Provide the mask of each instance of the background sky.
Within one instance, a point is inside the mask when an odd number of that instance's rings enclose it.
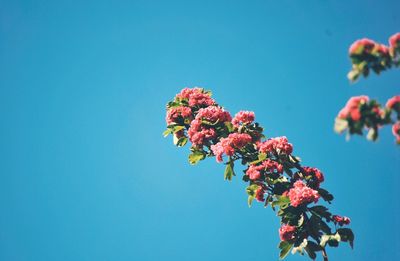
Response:
[[[42,1],[0,0],[0,109],[1,113],[0,144],[0,260],[11,261],[176,260],[278,260],[279,220],[271,210],[256,204],[248,209],[244,183],[239,176],[231,182],[223,181],[223,166],[210,159],[192,167],[187,161],[188,148],[179,149],[161,135],[164,129],[165,105],[183,87],[201,86],[213,91],[215,99],[233,113],[242,109],[253,110],[268,136],[287,136],[305,165],[318,167],[324,172],[326,181],[324,186],[336,196],[330,208],[333,212],[351,217],[356,238],[354,251],[347,245],[327,250],[332,260],[400,260],[399,214],[400,148],[395,146],[390,128],[382,128],[380,140],[375,144],[357,136],[348,141],[333,132],[334,117],[350,96],[365,94],[384,102],[399,91],[400,72],[393,70],[350,85],[346,77],[350,64],[347,54],[348,47],[356,39],[367,37],[386,43],[389,36],[400,30],[399,1],[263,0],[243,1],[145,1]],[[308,260],[304,257],[289,255],[288,260]]]

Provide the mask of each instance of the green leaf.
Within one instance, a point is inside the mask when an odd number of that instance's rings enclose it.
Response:
[[[289,197],[285,196],[277,196],[277,200],[272,202],[272,207],[279,206],[282,208],[284,208],[284,207],[289,205],[290,201]]]
[[[227,128],[229,132],[233,132],[234,128],[233,124],[230,122],[226,122],[224,123]]]
[[[326,201],[330,203],[334,198],[332,194],[330,194],[327,190],[320,188],[319,187],[318,192],[322,198]]]
[[[353,70],[349,72],[347,76],[348,78],[351,82],[355,82],[359,77],[360,76],[360,72],[357,70]]]
[[[190,154],[189,155],[189,163],[193,165],[197,164],[198,162],[199,161],[204,159],[205,157],[205,155],[200,151],[195,151]]]
[[[181,104],[177,102],[173,101],[169,102],[168,101],[167,108],[171,108],[181,106]]]
[[[289,159],[291,163],[297,163],[301,161],[299,157],[295,157],[291,155],[289,155]]]
[[[279,249],[281,249],[279,257],[282,261],[288,254],[293,245],[293,244],[286,241],[281,241],[279,245]]]
[[[316,258],[316,253],[314,252],[321,251],[322,251],[322,249],[319,245],[312,241],[308,241],[308,243],[306,247],[304,248],[306,252],[309,256],[311,259],[315,260]]]
[[[304,249],[305,251],[312,260],[315,260],[316,259],[316,255],[315,251],[314,251],[308,247],[306,246]]]
[[[337,230],[337,232],[340,236],[340,240],[343,242],[349,242],[349,243],[352,249],[353,247],[354,239],[354,235],[351,229],[347,228],[341,228]]]
[[[219,119],[215,122],[214,123],[206,120],[202,120],[202,122],[201,120],[202,124],[210,126],[214,126],[218,124],[219,123]]]
[[[334,128],[335,132],[339,133],[339,134],[345,131],[348,127],[348,121],[343,119],[337,118],[336,117],[335,122]]]
[[[340,241],[341,239],[341,238],[338,232],[334,235],[322,235],[321,238],[320,245],[322,248],[326,248],[325,247],[328,242],[329,246],[331,246],[336,247]]]
[[[298,246],[293,248],[292,250],[292,254],[296,254],[298,252],[302,255],[304,255],[304,248],[306,247],[308,243],[307,239],[304,239],[302,243]]]
[[[248,206],[251,207],[252,203],[252,201],[256,198],[253,196],[248,196]]]
[[[251,184],[253,185],[249,185],[246,189],[246,193],[249,195],[248,200],[248,206],[251,207],[252,202],[255,198],[256,192],[259,188],[259,185],[255,184]]]
[[[328,220],[330,219],[331,215],[331,214],[325,206],[317,205],[319,206],[314,206],[310,208],[309,208],[311,212],[312,212]]]
[[[258,155],[258,159],[252,162],[250,162],[250,165],[256,164],[261,162],[264,161],[267,157],[268,156],[264,153],[259,153]]]
[[[179,147],[183,147],[188,142],[188,138],[186,137],[182,137],[178,139],[177,140],[175,145]],[[174,136],[174,144],[175,142],[176,136]]]
[[[224,179],[226,180],[230,180],[228,181],[232,180],[232,177],[235,176],[234,169],[233,170],[234,166],[234,163],[230,158],[229,161],[226,166],[224,174]]]
[[[165,137],[166,137],[173,132],[172,131],[171,129],[167,129],[161,134]]]
[[[367,139],[372,141],[376,141],[378,137],[378,130],[373,128],[370,128],[367,134]]]

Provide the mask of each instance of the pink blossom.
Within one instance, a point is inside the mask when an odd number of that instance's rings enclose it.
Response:
[[[202,123],[203,119],[204,120],[213,124],[220,122],[224,122],[232,120],[229,112],[225,111],[221,108],[216,106],[210,106],[206,108],[201,108],[198,112],[195,118],[191,123],[188,131],[188,135],[191,142],[196,146],[201,146],[207,141],[211,140],[215,138],[217,133],[215,129],[211,126]]]
[[[186,118],[190,120],[192,120],[192,113],[191,108],[183,106],[178,106],[180,107],[174,107],[170,109],[167,111],[166,120],[167,124],[169,125],[173,123],[176,123],[179,118]]]
[[[372,108],[372,112],[374,112],[375,113],[377,117],[383,118],[385,115],[385,111],[377,105]]]
[[[338,118],[342,119],[346,119],[349,117],[354,121],[359,121],[361,118],[361,114],[359,108],[360,105],[365,103],[369,101],[369,97],[367,96],[357,96],[349,99],[344,108],[339,112],[338,117]]]
[[[177,94],[175,98],[178,99],[189,99],[190,95],[194,93],[202,93],[203,91],[203,89],[201,88],[196,87],[192,88],[186,88],[182,89],[180,93]]]
[[[232,120],[232,124],[236,127],[238,127],[242,124],[245,125],[250,124],[254,121],[255,117],[255,116],[254,112],[248,111],[239,111]]]
[[[189,88],[184,88],[180,93],[176,95],[176,99],[187,99],[189,104],[189,106],[193,107],[194,106],[210,106],[215,104],[215,101],[211,98],[209,94],[205,92],[203,88],[201,88],[196,87],[191,89]]]
[[[265,189],[263,186],[261,186],[256,190],[255,195],[255,199],[260,202],[264,202],[265,198],[264,199]]]
[[[320,183],[322,183],[324,180],[324,176],[322,172],[319,169],[311,167],[303,167],[303,169],[306,173],[308,175],[312,177],[312,178],[315,182],[317,187],[319,187]]]
[[[283,166],[277,162],[269,159],[265,159],[261,164],[257,165],[250,165],[247,171],[246,170],[246,175],[248,175],[251,180],[256,180],[260,178],[261,176],[261,172],[265,172],[267,174],[271,174],[276,173],[274,174],[279,174],[283,173]]]
[[[224,122],[231,121],[231,115],[226,111],[223,108],[215,106],[208,106],[210,107],[199,109],[197,116],[196,114],[196,119],[200,119],[205,120],[212,123],[216,123],[217,121],[222,123]]]
[[[216,144],[211,146],[212,151],[216,157],[217,162],[223,162],[222,158],[223,154],[226,154],[227,156],[231,156],[235,153],[235,149],[240,149],[252,141],[252,139],[250,135],[246,134],[232,133],[226,138],[221,138],[221,140]]]
[[[400,45],[400,33],[395,33],[397,34],[392,35],[389,39],[390,46],[393,48],[398,48]]]
[[[396,139],[396,142],[400,144],[400,121],[397,121],[397,122],[393,124],[392,128],[392,132]]]
[[[302,204],[306,203],[317,202],[320,196],[317,191],[312,189],[308,187],[300,180],[297,180],[294,184],[293,188],[289,190],[288,194],[287,194],[293,207],[296,207]]]
[[[261,165],[250,165],[247,171],[246,170],[246,175],[248,175],[251,180],[256,180],[260,178],[261,176],[261,171],[265,168]]]
[[[197,119],[196,119],[191,122],[190,127],[188,131],[189,140],[196,146],[200,146],[204,144],[204,142],[208,141],[212,139],[216,138],[216,132],[214,128],[208,128],[204,126],[202,126],[202,124],[201,120]]]
[[[389,48],[386,46],[382,44],[377,44],[376,47],[376,51],[382,55],[384,56],[388,56],[389,54]]]
[[[347,217],[343,216],[333,215],[332,218],[334,222],[339,224],[341,226],[350,224],[351,220]]]
[[[363,39],[355,41],[350,47],[349,49],[349,53],[352,54],[359,54],[360,51],[362,51],[362,53],[370,53],[374,47],[376,43],[374,41],[367,38],[363,38]]]
[[[399,110],[400,108],[400,95],[396,96],[394,96],[387,101],[386,106],[387,108],[392,109],[397,105],[399,106]]]
[[[273,152],[277,152],[279,154],[286,154],[288,155],[292,153],[293,149],[293,148],[292,144],[288,143],[288,139],[284,136],[280,137],[279,137],[268,139],[267,141],[259,143],[259,151],[263,153]]]
[[[296,231],[296,227],[295,226],[291,226],[286,224],[283,224],[280,228],[279,230],[279,234],[281,241],[289,241],[294,239],[295,237],[294,235]]]

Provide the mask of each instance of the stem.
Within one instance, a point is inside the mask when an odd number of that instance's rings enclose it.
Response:
[[[328,256],[325,248],[323,248],[322,251],[323,260],[326,261],[328,261]]]

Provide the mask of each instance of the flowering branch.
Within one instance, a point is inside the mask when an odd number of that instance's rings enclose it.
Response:
[[[376,100],[370,100],[368,96],[356,96],[358,97],[353,97],[348,101],[346,105],[339,113],[335,120],[335,131],[339,133],[347,132],[347,138],[354,134],[363,135],[363,131],[364,129],[368,130],[367,139],[374,141],[378,139],[378,132],[380,128],[386,125],[392,125],[392,131],[398,145],[400,142],[400,96],[394,96],[388,100],[385,107],[380,105]],[[396,117],[393,116],[397,113]]]
[[[400,145],[400,96],[394,96],[388,100],[385,107],[381,106],[376,100],[370,100],[368,96],[359,96],[350,98],[345,107],[339,113],[335,120],[335,131],[340,134],[347,131],[347,138],[354,134],[363,135],[363,130],[368,129],[367,140],[377,141],[379,129],[385,125],[392,125],[392,132],[395,137],[396,143]],[[352,69],[348,74],[349,80],[353,82],[357,80],[362,75],[367,78],[371,70],[377,74],[392,67],[400,67],[400,33],[396,33],[389,38],[389,47],[366,38],[355,41],[349,48],[349,54],[352,64]],[[396,113],[396,118],[393,114]]]
[[[166,117],[167,129],[163,136],[173,135],[174,144],[179,147],[184,146],[189,140],[192,144],[190,149],[189,162],[195,164],[207,157],[216,157],[216,161],[226,165],[224,175],[225,180],[231,180],[235,174],[234,167],[237,162],[245,166],[243,180],[249,184],[246,189],[249,207],[254,200],[263,203],[266,208],[269,204],[281,219],[281,226],[279,230],[280,241],[279,246],[281,259],[285,258],[291,250],[293,254],[298,253],[302,254],[307,253],[311,259],[315,259],[319,251],[327,261],[326,246],[337,247],[340,242],[348,242],[353,247],[354,235],[351,229],[344,227],[350,223],[349,218],[331,214],[326,206],[316,204],[322,199],[330,204],[334,196],[319,186],[324,180],[324,175],[317,168],[301,166],[299,158],[292,155],[293,147],[288,141],[286,137],[281,137],[266,139],[263,133],[263,128],[256,122],[254,112],[241,111],[232,118],[229,112],[215,102],[211,97],[211,93],[201,88],[185,88],[171,101],[167,105],[167,113]]]
[[[349,49],[349,54],[352,64],[352,68],[348,75],[349,80],[353,82],[357,80],[361,75],[367,77],[371,71],[372,71],[378,74],[392,67],[400,67],[400,33],[397,33],[389,38],[389,46],[387,46],[366,38],[358,40],[353,43]]]

